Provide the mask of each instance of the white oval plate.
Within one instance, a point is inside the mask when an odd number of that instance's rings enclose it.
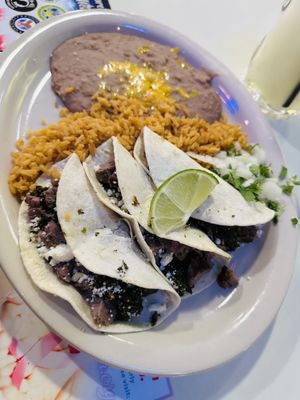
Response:
[[[224,111],[232,122],[241,124],[248,134],[252,142],[259,142],[267,150],[269,161],[279,168],[284,162],[271,130],[258,108],[242,85],[225,67],[197,45],[177,32],[141,17],[110,11],[84,11],[65,15],[39,25],[22,36],[2,57],[0,71],[0,120],[1,132],[0,209],[0,262],[9,279],[27,303],[49,327],[75,346],[102,361],[112,365],[142,373],[165,375],[188,374],[217,366],[229,360],[248,348],[261,334],[272,321],[282,302],[292,275],[296,248],[296,233],[289,219],[297,214],[293,202],[287,198],[287,207],[278,226],[269,226],[262,238],[236,252],[234,259],[238,264],[237,271],[242,277],[239,287],[233,291],[226,291],[214,286],[200,295],[184,302],[176,313],[161,326],[150,331],[135,334],[107,335],[98,334],[89,329],[65,302],[39,291],[33,284],[25,272],[19,254],[17,234],[17,220],[18,204],[8,190],[7,179],[10,166],[10,153],[14,148],[15,140],[24,135],[27,130],[39,128],[41,119],[52,122],[58,119],[58,111],[54,108],[55,98],[50,85],[49,57],[53,49],[68,38],[89,32],[102,31],[118,31],[129,34],[134,34],[182,49],[187,59],[196,66],[202,66],[219,74],[213,84],[224,102]]]

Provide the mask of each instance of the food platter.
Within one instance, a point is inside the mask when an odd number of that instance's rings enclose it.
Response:
[[[40,25],[23,35],[22,41],[17,42],[2,56],[0,71],[0,95],[1,101],[0,116],[2,141],[1,196],[0,224],[1,229],[0,252],[1,265],[9,279],[30,307],[55,331],[75,346],[105,363],[142,373],[166,375],[183,375],[211,368],[226,362],[248,348],[260,335],[272,321],[282,302],[292,275],[297,236],[290,219],[296,215],[295,206],[290,198],[286,199],[286,209],[277,226],[270,225],[262,237],[250,245],[237,251],[234,258],[243,277],[238,288],[230,292],[223,292],[216,286],[184,302],[176,312],[160,326],[149,331],[130,334],[102,335],[91,330],[77,317],[66,303],[43,293],[34,286],[24,270],[18,249],[17,228],[18,203],[8,191],[7,178],[10,165],[10,154],[17,138],[22,137],[28,129],[41,128],[41,119],[51,122],[58,119],[58,112],[53,105],[57,100],[51,89],[49,65],[49,57],[52,51],[66,39],[89,32],[120,32],[137,35],[182,49],[184,55],[191,64],[204,67],[219,74],[212,83],[224,103],[224,112],[233,123],[240,124],[247,133],[251,142],[258,142],[266,149],[269,161],[278,169],[285,164],[271,130],[261,113],[242,85],[224,66],[190,40],[166,27],[138,16],[108,11],[71,13]]]

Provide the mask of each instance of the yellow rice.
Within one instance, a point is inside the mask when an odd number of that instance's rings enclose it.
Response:
[[[11,193],[21,198],[34,187],[34,183],[40,174],[48,171],[53,164],[76,151],[82,162],[90,154],[94,154],[97,146],[112,136],[117,136],[121,142],[128,150],[132,150],[136,139],[140,133],[142,127],[147,126],[173,143],[184,151],[192,151],[203,154],[213,155],[237,142],[245,149],[248,145],[247,137],[238,125],[231,125],[224,120],[210,124],[199,118],[189,118],[185,110],[172,99],[160,100],[152,97],[138,98],[99,93],[95,96],[93,105],[89,111],[71,113],[63,110],[61,119],[57,122],[34,132],[28,132],[25,140],[21,139],[16,143],[17,151],[11,154],[12,164],[8,181]],[[179,109],[183,116],[178,116]]]

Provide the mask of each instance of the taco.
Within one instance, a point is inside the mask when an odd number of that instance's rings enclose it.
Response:
[[[135,145],[134,152],[135,157],[151,177],[156,187],[158,187],[168,178],[178,172],[187,169],[198,169],[208,171],[213,174],[217,178],[219,183],[210,194],[206,201],[194,212],[189,222],[193,225],[204,231],[217,245],[227,251],[233,251],[243,243],[249,243],[255,239],[258,230],[256,226],[265,224],[273,219],[274,215],[274,211],[269,208],[262,202],[247,202],[238,190],[211,171],[203,167],[181,150],[165,139],[155,133],[145,126]]]
[[[144,170],[131,155],[119,142],[115,136],[98,148],[95,156],[89,156],[83,166],[100,200],[123,216],[138,223],[133,228],[138,241],[156,269],[162,272],[178,293],[182,296],[187,296],[198,293],[215,282],[219,270],[230,260],[231,256],[219,248],[199,229],[187,226],[181,229],[159,237],[154,234],[148,222],[150,203],[155,191],[149,178]]]
[[[147,329],[162,322],[180,304],[180,298],[160,274],[156,272],[140,250],[131,234],[131,227],[116,214],[99,202],[93,190],[90,186],[78,157],[74,153],[63,167],[60,179],[55,179],[45,176],[37,181],[35,189],[28,193],[20,208],[19,217],[19,238],[21,253],[26,270],[36,285],[42,290],[66,300],[87,324],[96,330],[114,333],[131,332]]]

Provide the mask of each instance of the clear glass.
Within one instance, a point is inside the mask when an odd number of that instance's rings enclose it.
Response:
[[[263,111],[270,116],[281,119],[300,114],[300,6],[300,0],[286,0],[283,4],[281,14],[274,28],[267,34],[258,47],[251,58],[245,80],[246,86]]]

